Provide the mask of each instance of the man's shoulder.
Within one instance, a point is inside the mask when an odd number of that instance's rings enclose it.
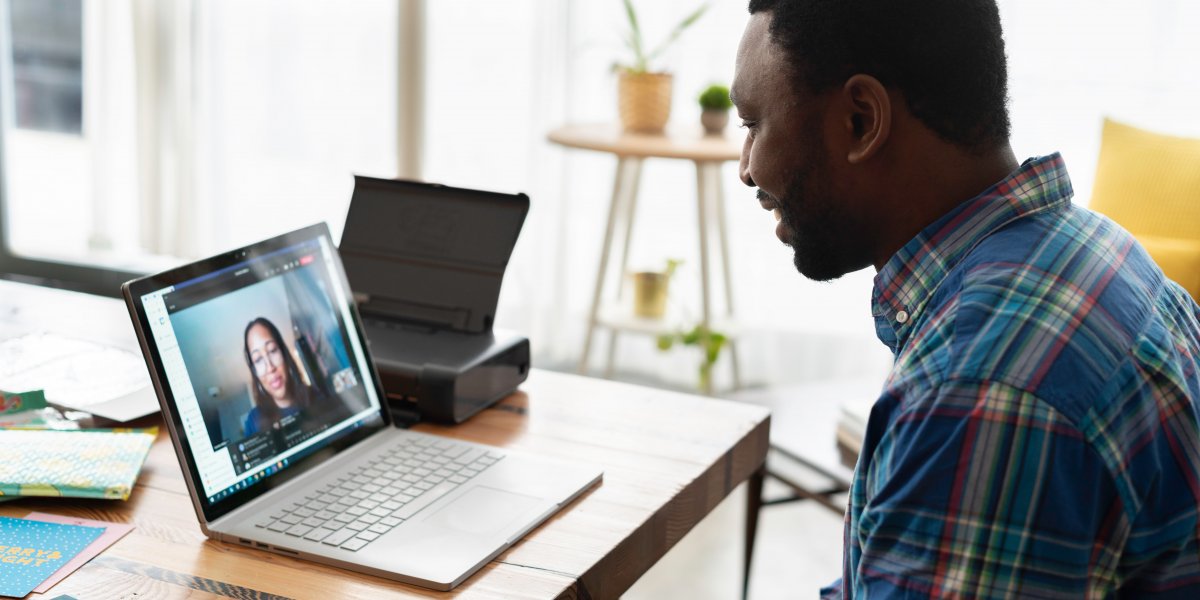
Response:
[[[1001,381],[1046,399],[1068,414],[1079,415],[1078,399],[1099,396],[1112,373],[1129,357],[1136,340],[1156,311],[1155,298],[1163,283],[1161,273],[1129,234],[1103,216],[1075,206],[1018,220],[986,237],[963,259],[948,282],[953,282],[956,306],[953,342],[949,346],[947,377]]]

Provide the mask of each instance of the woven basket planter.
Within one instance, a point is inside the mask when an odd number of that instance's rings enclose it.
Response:
[[[620,119],[625,130],[635,132],[657,133],[663,131],[670,115],[672,87],[672,75],[665,73],[632,73],[621,71],[619,75],[618,86],[618,104]]]

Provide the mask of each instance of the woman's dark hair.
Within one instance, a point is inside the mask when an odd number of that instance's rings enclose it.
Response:
[[[282,354],[287,376],[287,396],[292,399],[296,407],[303,410],[308,407],[311,397],[310,389],[304,384],[295,361],[278,328],[266,318],[258,317],[246,326],[243,337],[245,359],[251,375],[254,405],[258,408],[257,424],[259,432],[270,429],[281,417],[281,412],[273,399],[261,384],[252,360],[247,341],[250,330],[257,325],[263,326],[269,333]]]
[[[839,86],[855,74],[865,74],[902,93],[912,114],[943,139],[978,154],[1009,142],[1010,124],[1007,108],[1007,68],[999,12],[995,0],[749,0],[749,13],[771,11],[770,36],[787,54],[795,90],[815,93]]]

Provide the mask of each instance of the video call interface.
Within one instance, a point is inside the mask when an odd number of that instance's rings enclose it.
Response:
[[[161,295],[164,314],[156,318],[149,310],[152,326],[170,325],[187,377],[172,377],[169,361],[164,355],[164,363],[209,500],[216,500],[284,467],[279,457],[352,418],[378,406],[363,377],[361,352],[348,336],[344,313],[329,299],[336,298],[331,259],[323,253],[337,251],[315,239],[177,286]],[[184,378],[191,390],[179,390]],[[200,413],[189,418],[189,406]],[[222,462],[227,455],[231,472]],[[196,403],[186,402],[193,393]]]

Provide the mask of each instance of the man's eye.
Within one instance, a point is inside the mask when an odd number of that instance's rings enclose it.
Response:
[[[753,120],[743,119],[740,125],[741,128],[747,129],[749,137],[753,137],[756,133],[758,128],[758,121]]]

